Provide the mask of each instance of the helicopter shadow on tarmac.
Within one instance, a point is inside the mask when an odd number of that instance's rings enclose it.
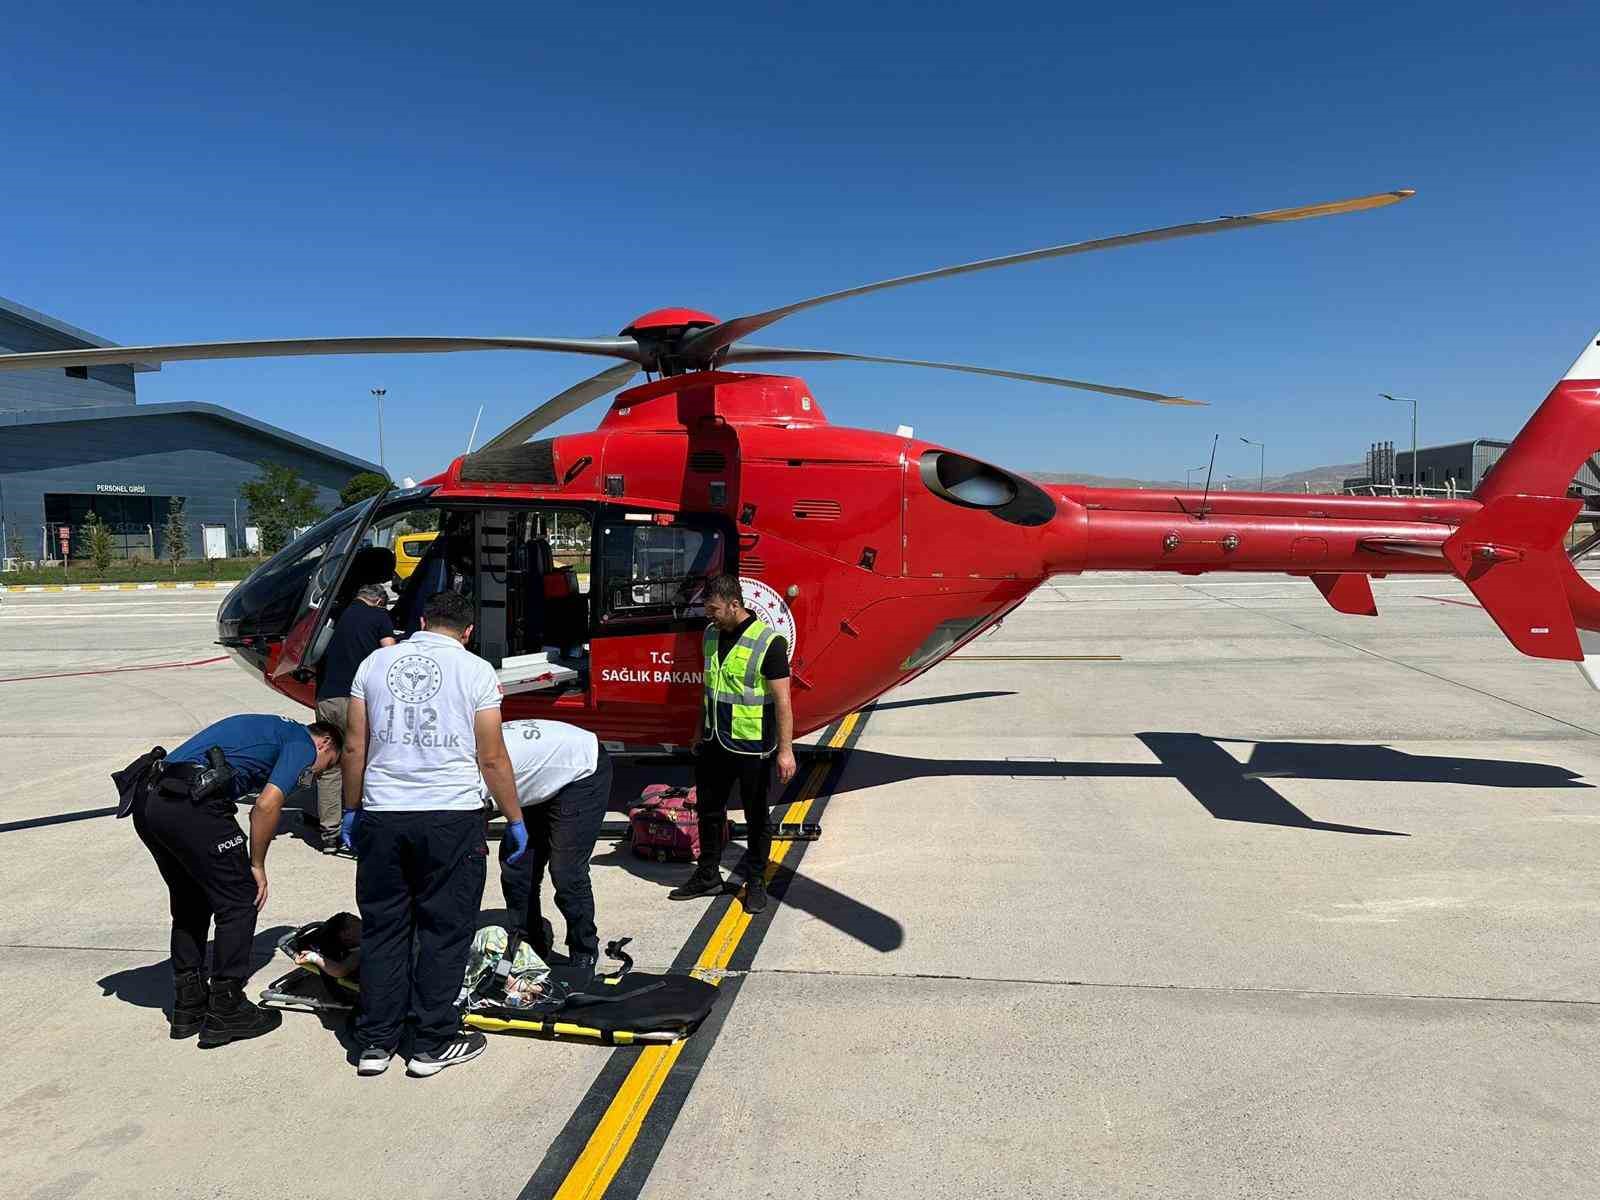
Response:
[[[1149,731],[1136,734],[1157,761],[1149,763],[1033,760],[920,759],[855,747],[831,795],[842,800],[850,793],[913,779],[964,778],[1048,779],[1113,778],[1173,780],[1181,784],[1215,819],[1347,834],[1406,837],[1403,831],[1319,821],[1302,811],[1267,781],[1277,778],[1391,784],[1433,783],[1523,789],[1587,789],[1593,786],[1569,769],[1546,763],[1410,754],[1385,745],[1275,741],[1214,737],[1198,733]],[[806,875],[794,875],[784,896],[784,902],[887,954],[904,942],[904,928],[893,918]],[[612,849],[591,860],[597,866],[618,866],[667,890],[683,880],[689,865],[648,861],[636,858],[623,840],[626,823],[608,822],[601,838],[614,842]],[[618,766],[615,796],[632,796],[649,782],[692,783],[692,763],[655,761]],[[874,708],[909,707],[988,697],[994,692],[881,703]],[[1248,761],[1241,763],[1224,747],[1232,743],[1253,746]]]
[[[835,792],[841,794],[906,780],[947,777],[1050,778],[1141,778],[1177,780],[1215,819],[1340,833],[1405,837],[1402,831],[1338,824],[1313,819],[1270,785],[1269,778],[1384,783],[1439,783],[1486,787],[1553,789],[1591,788],[1575,772],[1552,764],[1409,754],[1384,745],[1263,741],[1213,737],[1191,732],[1143,732],[1136,735],[1158,761],[1147,763],[1037,760],[945,760],[908,757],[857,748]],[[1228,744],[1254,745],[1249,760],[1242,764],[1223,747]]]
[[[898,920],[809,876],[780,866],[768,886],[775,897],[781,897],[783,907],[798,910],[884,954],[898,950],[905,940],[904,928]],[[613,843],[610,849],[590,859],[594,867],[613,866],[659,886],[664,892],[681,884],[693,867],[686,862],[659,862],[638,858],[624,839],[626,822],[607,821],[600,841]],[[658,782],[684,786],[693,784],[693,762],[656,760],[645,763],[617,763],[612,796],[621,800],[638,795],[646,784]],[[724,857],[724,868],[729,868],[745,848],[737,832]],[[773,804],[774,820],[782,816],[783,804]],[[738,817],[738,797],[735,793],[731,814]],[[800,770],[805,771],[804,750]]]
[[[768,884],[771,894],[781,897],[784,908],[795,909],[823,922],[880,953],[894,953],[905,941],[904,925],[890,915],[832,888],[811,877],[781,866]],[[616,837],[613,849],[590,860],[596,866],[616,866],[639,878],[655,883],[665,892],[683,882],[693,866],[687,863],[658,863],[637,858],[620,836],[621,831],[608,826],[606,833]],[[744,851],[737,837],[728,847],[730,855]],[[733,859],[725,857],[724,868],[728,867]]]

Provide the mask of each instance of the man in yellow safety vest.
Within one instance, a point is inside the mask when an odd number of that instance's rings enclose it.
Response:
[[[687,881],[669,893],[671,899],[683,900],[721,893],[725,889],[720,871],[727,807],[733,787],[737,782],[748,831],[743,904],[748,912],[757,913],[766,907],[765,879],[770,849],[768,801],[774,766],[781,784],[787,784],[795,772],[788,647],[784,638],[744,606],[738,578],[724,573],[708,580],[705,589],[704,682],[702,727],[696,751],[696,781],[700,849],[697,867]]]

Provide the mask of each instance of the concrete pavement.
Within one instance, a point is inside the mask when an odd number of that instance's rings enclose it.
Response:
[[[676,1115],[654,1111],[654,1161],[631,1160],[607,1194],[884,1196],[1595,1195],[1600,1001],[1593,949],[1600,934],[1600,705],[1572,667],[1519,658],[1460,586],[1434,579],[1379,581],[1377,621],[1333,614],[1307,581],[1099,576],[1049,584],[994,633],[883,702],[867,720],[799,870],[718,1029],[698,1034],[705,1062]],[[544,1159],[559,1159],[580,1103],[613,1054],[600,1048],[496,1038],[482,1061],[431,1080],[355,1078],[335,1033],[295,1013],[273,1037],[205,1054],[165,1040],[160,1008],[169,988],[161,885],[131,831],[105,818],[63,819],[111,804],[107,772],[232,710],[294,711],[228,662],[171,668],[210,657],[215,594],[8,597],[0,614],[0,677],[50,676],[0,684],[0,1025],[17,1063],[0,1084],[0,1150],[17,1196],[248,1196],[311,1185],[293,1163],[309,1144],[333,1191],[517,1197]],[[603,936],[633,935],[641,966],[663,968],[689,939],[701,907],[663,901],[675,873],[602,847],[594,870]],[[273,847],[262,936],[350,905],[351,867],[285,835]],[[1018,658],[1110,654],[1112,663]]]

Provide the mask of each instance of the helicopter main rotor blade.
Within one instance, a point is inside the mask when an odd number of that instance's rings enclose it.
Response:
[[[643,351],[632,337],[578,338],[380,336],[261,340],[174,344],[134,347],[122,346],[77,350],[0,354],[0,371],[127,364],[156,364],[161,362],[329,355],[382,354],[421,354],[491,350],[531,350],[604,356],[624,359],[632,363],[643,362]]]
[[[1414,195],[1414,189],[1404,189],[1339,201],[1220,218],[1068,244],[922,272],[813,297],[764,312],[733,318],[690,334],[678,351],[684,359],[708,365],[735,342],[799,311],[848,298],[952,276],[1107,249],[1368,210],[1393,204]]]
[[[1050,376],[947,363],[802,349],[788,349],[745,345],[731,348],[723,361],[731,363],[818,361],[843,361],[923,367],[1017,380],[1178,406],[1206,406],[1207,402],[1161,393]]]
[[[632,362],[610,368],[572,387],[552,398],[488,441],[479,449],[479,453],[520,444],[545,428],[587,404],[625,385],[640,369]]]

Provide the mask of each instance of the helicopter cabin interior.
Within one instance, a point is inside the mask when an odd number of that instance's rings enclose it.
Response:
[[[340,556],[335,535],[314,549],[348,559],[331,605],[317,605],[319,627],[302,667],[314,668],[331,635],[333,621],[363,583],[385,583],[399,592],[391,610],[396,631],[405,637],[419,630],[425,601],[443,589],[471,597],[477,619],[469,648],[495,666],[508,696],[536,693],[540,698],[579,700],[590,691],[593,641],[700,629],[704,625],[703,584],[711,575],[734,569],[737,540],[726,517],[635,510],[618,505],[499,501],[458,503],[427,498],[393,496],[375,505],[365,533],[357,533]],[[394,579],[391,544],[407,530],[434,526],[439,530],[407,580]]]

